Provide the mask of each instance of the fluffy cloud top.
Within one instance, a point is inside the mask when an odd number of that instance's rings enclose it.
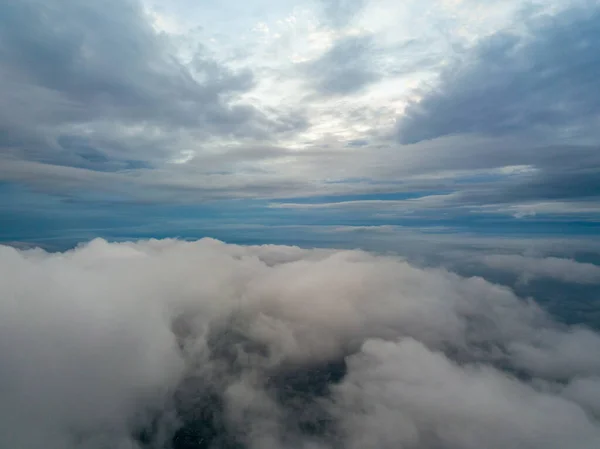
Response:
[[[69,252],[56,253],[0,247],[0,388],[4,394],[0,410],[0,445],[17,449],[43,446],[50,449],[238,447],[242,448],[482,448],[596,448],[600,443],[600,336],[589,329],[558,325],[537,304],[517,298],[511,291],[477,278],[464,278],[446,271],[416,268],[403,260],[354,251],[305,250],[279,246],[241,247],[206,239],[194,243],[170,240],[115,244],[98,239]]]
[[[571,282],[583,284],[600,284],[600,268],[596,265],[588,263],[581,263],[574,260],[554,257],[538,258],[519,255],[487,255],[483,257],[483,262],[491,268],[514,273],[520,275],[523,282],[533,278],[548,278],[558,280],[565,282]]]

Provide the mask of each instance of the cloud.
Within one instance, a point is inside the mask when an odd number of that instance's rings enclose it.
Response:
[[[548,278],[558,280],[565,282],[571,282],[585,284],[596,284],[600,283],[600,267],[589,263],[582,263],[574,260],[554,257],[540,258],[517,255],[497,255],[487,255],[483,257],[483,263],[494,269],[519,274],[523,281],[536,278]]]
[[[404,109],[415,85],[434,80],[436,72],[453,57],[448,52],[467,48],[466,39],[473,43],[470,53],[461,53],[464,64],[455,66],[459,83],[464,73],[497,65],[499,84],[507,71],[523,69],[530,53],[542,48],[554,28],[539,19],[526,19],[532,36],[514,34],[514,51],[500,52],[508,63],[497,64],[489,54],[509,32],[501,32],[481,44],[481,36],[509,25],[519,2],[493,3],[475,11],[471,2],[416,3],[400,7],[385,3],[325,1],[329,14],[351,20],[337,28],[318,22],[318,4],[299,11],[286,4],[261,22],[269,31],[243,33],[251,27],[244,18],[229,21],[228,5],[214,9],[167,2],[150,12],[135,1],[110,2],[101,7],[65,0],[28,0],[3,6],[0,49],[1,75],[6,86],[0,94],[0,119],[0,179],[64,198],[110,195],[154,204],[197,203],[226,198],[297,198],[320,194],[337,195],[408,192],[457,192],[436,204],[412,201],[409,212],[425,208],[468,218],[496,212],[512,217],[544,217],[539,207],[581,217],[567,201],[586,200],[587,218],[598,195],[598,150],[590,135],[582,143],[548,136],[453,137],[401,147],[392,142],[397,112]],[[532,171],[501,176],[495,171],[486,180],[484,170],[500,170],[509,165],[527,165]],[[581,18],[573,10],[555,12],[556,23],[578,24]],[[402,204],[372,203],[368,208],[383,215],[391,205],[399,216]],[[157,32],[157,20],[173,19],[175,24]],[[566,96],[580,95],[571,88],[558,90]],[[492,77],[485,76],[479,84],[485,90]],[[402,121],[411,122],[413,104]],[[424,94],[423,105],[437,93]],[[503,92],[499,106],[510,100]],[[524,94],[517,104],[530,103]]]
[[[326,19],[331,22],[332,25],[336,27],[342,27],[348,24],[365,6],[365,0],[321,0],[323,6]]]
[[[542,448],[588,447],[599,438],[597,423],[581,408],[565,398],[534,389],[490,367],[474,365],[458,365],[439,352],[433,352],[422,344],[412,339],[403,339],[399,343],[368,340],[359,354],[350,358],[348,378],[335,390],[355,413],[349,417],[344,416],[343,427],[347,434],[350,448],[372,447],[391,448],[417,448],[442,447],[473,448],[538,447]],[[552,408],[553,414],[546,413]]]
[[[155,240],[116,244],[97,239],[64,254],[0,246],[0,389],[5,392],[0,409],[0,445],[9,447],[96,448],[278,447],[288,448],[379,447],[472,449],[477,447],[592,448],[600,442],[597,395],[592,394],[600,374],[600,335],[590,330],[559,325],[535,303],[517,298],[510,290],[477,278],[464,278],[443,270],[417,268],[400,259],[356,251],[314,250],[277,246],[237,246],[206,239],[195,242]]]
[[[106,171],[129,169],[164,161],[180,145],[189,145],[190,139],[217,137],[256,138],[304,126],[303,121],[293,117],[268,117],[257,108],[239,100],[239,95],[251,90],[256,82],[250,69],[232,69],[201,45],[194,45],[190,57],[183,58],[170,36],[156,32],[141,5],[135,1],[110,1],[101,5],[65,0],[40,1],[25,0],[2,5],[0,16],[0,58],[3,83],[0,113],[0,151],[19,158]]]
[[[420,100],[409,105],[399,123],[398,136],[401,142],[407,144],[448,135],[471,133],[499,136],[524,132],[560,132],[564,135],[575,135],[583,129],[594,125],[600,111],[600,105],[596,85],[600,60],[595,49],[600,43],[600,34],[597,25],[600,20],[600,8],[590,3],[583,7],[574,7],[554,15],[544,15],[524,18],[525,30],[500,31],[481,41],[442,74],[438,87],[422,92]]]
[[[309,63],[306,67],[307,72],[314,82],[314,86],[318,93],[324,95],[346,95],[355,93],[379,79],[381,75],[375,70],[374,45],[372,37],[367,35],[349,36],[341,38],[333,44],[332,48],[316,60]]]

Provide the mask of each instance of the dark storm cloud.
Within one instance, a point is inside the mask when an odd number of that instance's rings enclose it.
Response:
[[[146,139],[146,157],[165,151],[164,140],[173,141],[182,130],[198,136],[227,135],[256,137],[303,124],[290,118],[270,120],[252,106],[230,103],[236,94],[252,89],[254,82],[253,74],[249,70],[233,71],[216,61],[201,48],[189,66],[182,65],[177,59],[167,37],[156,32],[139,4],[133,1],[82,2],[67,0],[4,2],[0,8],[0,74],[3,84],[0,94],[1,152],[38,160],[48,160],[67,165],[111,168],[110,158],[130,159],[123,155],[139,138]],[[138,130],[129,135],[125,130],[129,127]]]
[[[306,67],[308,75],[312,80],[318,93],[322,95],[346,95],[355,93],[379,79],[380,75],[374,68],[373,52],[375,51],[372,36],[351,36],[343,38],[336,42],[331,49],[318,59],[312,62]]]
[[[410,105],[400,122],[398,134],[401,143],[413,143],[446,135],[466,133],[497,135],[536,130],[553,132],[557,127],[572,133],[596,120],[600,111],[600,54],[597,50],[600,46],[600,8],[596,5],[583,8],[574,8],[553,16],[544,16],[526,20],[526,33],[507,31],[498,32],[477,45],[470,53],[443,73],[439,88],[424,93],[422,101]]]

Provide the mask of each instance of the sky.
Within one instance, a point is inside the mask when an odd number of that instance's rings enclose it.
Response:
[[[586,0],[519,1],[427,0],[396,2],[384,0],[246,1],[151,1],[109,0],[93,3],[70,0],[17,0],[0,6],[0,240],[14,245],[39,245],[60,250],[97,237],[117,240],[153,237],[199,238],[209,236],[233,242],[367,246],[365,238],[380,239],[383,231],[391,245],[415,239],[519,238],[592,240],[599,230],[600,154],[598,147],[600,53],[600,3]]]
[[[600,1],[584,0],[219,0],[10,0],[0,4],[0,448],[21,449],[598,449],[600,440]]]

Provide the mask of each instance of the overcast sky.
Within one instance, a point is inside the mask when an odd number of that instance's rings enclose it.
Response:
[[[116,237],[217,235],[230,239],[250,230],[263,242],[292,225],[317,234],[342,226],[375,230],[396,226],[433,233],[566,236],[589,236],[599,231],[600,153],[598,149],[600,116],[600,2],[588,0],[500,1],[452,0],[413,0],[213,1],[170,0],[83,2],[72,0],[20,0],[0,5],[0,240],[18,242],[48,239],[85,240],[95,236]]]

